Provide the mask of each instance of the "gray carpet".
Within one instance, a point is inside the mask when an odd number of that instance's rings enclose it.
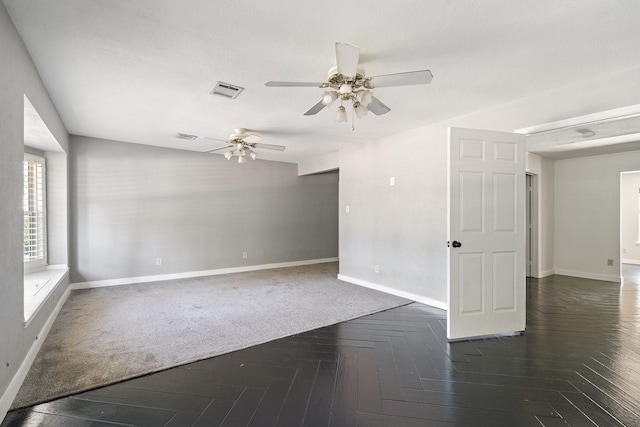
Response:
[[[409,303],[404,299],[337,280],[337,262],[307,266],[93,289],[72,291],[54,324],[13,403],[12,408],[24,407],[175,366],[237,350]]]

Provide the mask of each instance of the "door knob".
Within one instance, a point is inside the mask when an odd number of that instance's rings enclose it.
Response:
[[[453,241],[452,244],[452,245],[454,248],[458,248],[462,246],[462,244],[461,243],[457,241]]]

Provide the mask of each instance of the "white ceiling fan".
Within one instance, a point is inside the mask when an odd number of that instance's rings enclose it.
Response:
[[[206,137],[178,133],[177,138],[194,140],[197,139],[203,139],[225,143],[225,146],[209,150],[203,151],[206,153],[211,153],[222,150],[227,149],[224,155],[227,160],[230,160],[234,155],[238,157],[238,163],[246,163],[246,154],[256,161],[258,155],[255,149],[267,149],[281,151],[285,150],[285,146],[269,144],[259,143],[262,138],[257,135],[249,133],[243,128],[238,128],[230,135],[228,140],[223,140]]]
[[[430,83],[433,77],[431,71],[423,70],[366,77],[363,67],[358,65],[360,49],[356,46],[346,43],[337,43],[336,47],[336,66],[330,68],[328,74],[328,80],[322,83],[308,82],[267,81],[265,85],[271,87],[315,87],[332,89],[323,93],[321,101],[309,109],[304,115],[315,115],[325,107],[340,99],[340,104],[335,121],[342,122],[347,122],[347,115],[344,105],[344,101],[351,101],[356,117],[360,118],[366,115],[368,110],[377,115],[385,114],[391,109],[373,96],[371,89],[385,87],[426,84]]]

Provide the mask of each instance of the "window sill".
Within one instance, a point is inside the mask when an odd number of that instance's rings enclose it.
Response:
[[[70,269],[65,265],[58,265],[54,266],[49,266],[44,270],[24,275],[24,325],[27,326],[37,313],[49,296],[57,286],[68,273]]]

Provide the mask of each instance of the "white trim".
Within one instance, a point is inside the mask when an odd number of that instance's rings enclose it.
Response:
[[[25,283],[30,280],[37,280],[45,285],[38,291],[38,295],[34,296],[30,296],[24,295],[24,302],[23,313],[24,321],[23,326],[26,328],[65,277],[69,275],[69,269],[67,265],[49,265],[43,270],[36,273],[25,274],[23,279]]]
[[[618,283],[622,283],[622,277],[618,276],[610,275],[605,275],[589,273],[581,272],[566,270],[556,269],[554,274],[576,277],[580,278],[584,278],[596,280],[613,282]]]
[[[262,270],[267,269],[291,267],[331,262],[335,262],[339,260],[337,257],[331,258],[298,261],[235,267],[218,269],[188,272],[158,275],[124,278],[73,283],[68,287],[72,290],[95,288],[141,283],[178,279],[243,272]]]
[[[418,302],[447,311],[447,304],[440,301],[435,300],[419,295],[407,292],[359,279],[340,274],[336,277],[340,280],[361,286],[383,292],[404,298],[410,299]]]
[[[640,105],[632,105],[624,107],[585,115],[542,124],[515,130],[514,133],[527,134],[532,134],[565,128],[578,125],[582,125],[604,121],[609,121],[633,117],[640,114]]]
[[[636,265],[640,265],[640,260],[634,259],[622,259],[621,262],[623,264],[629,264]]]
[[[65,291],[47,320],[40,331],[36,336],[35,340],[3,395],[0,398],[0,420],[4,419],[22,384],[43,343],[60,311],[67,299],[70,293],[69,286]]]
[[[42,236],[42,245],[38,244],[36,253],[42,252],[42,256],[35,259],[24,261],[23,259],[24,270],[26,274],[33,273],[47,268],[48,258],[48,238],[47,240],[48,230],[47,188],[47,163],[44,155],[37,155],[25,152],[23,156],[23,163],[33,163],[41,166],[42,178],[41,186],[36,183],[32,186],[35,190],[36,202],[39,194],[43,205],[42,220],[42,227],[36,226]],[[27,199],[31,200],[31,191],[32,187],[30,184]]]

